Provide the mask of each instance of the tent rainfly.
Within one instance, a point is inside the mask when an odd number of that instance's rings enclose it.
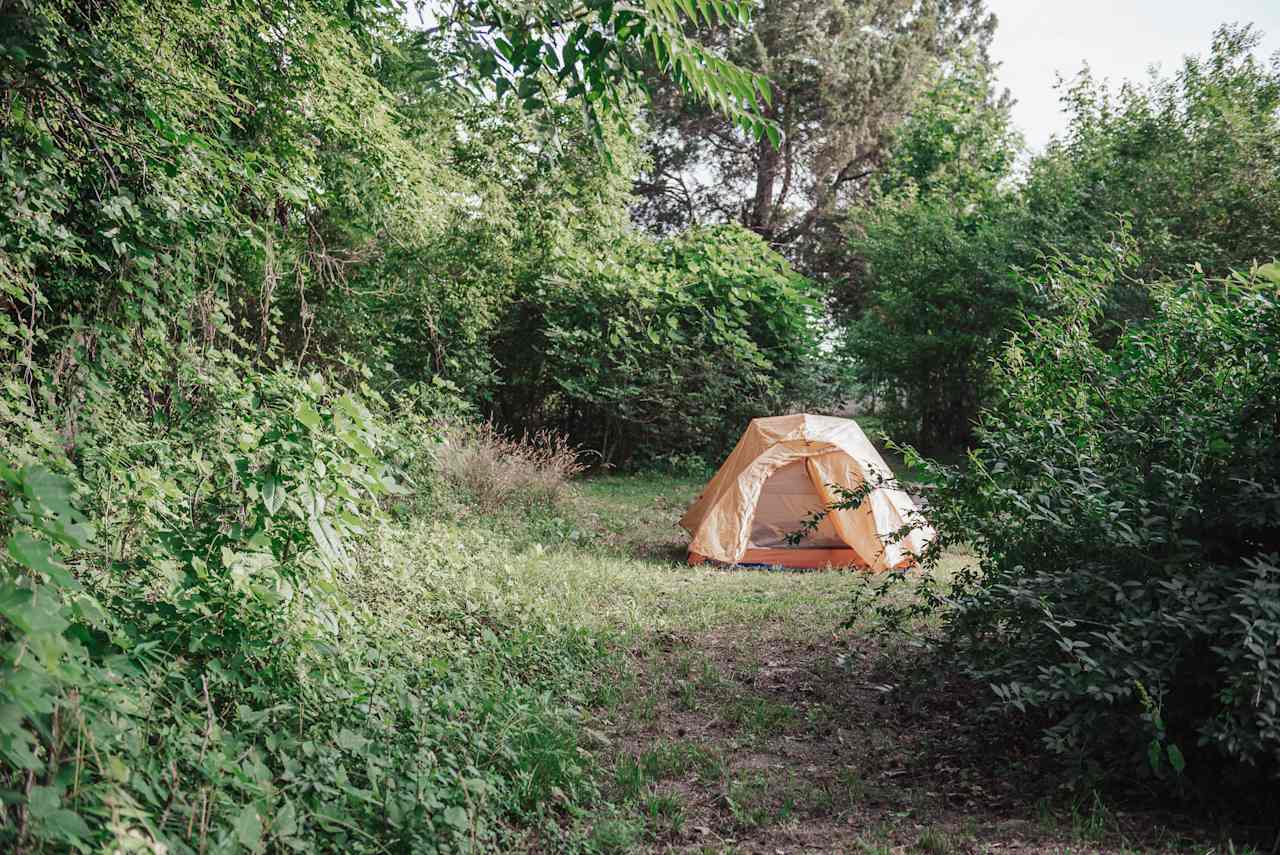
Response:
[[[800,531],[807,516],[839,501],[829,484],[852,490],[863,484],[892,478],[891,471],[859,426],[853,420],[824,416],[800,414],[754,419],[724,463],[679,522],[691,536],[688,558],[691,565],[710,560],[731,564],[764,564],[803,568],[856,565],[877,571],[908,568],[935,534],[924,522],[910,497],[900,489],[876,487],[857,508],[831,511],[797,543],[789,543],[788,536]],[[918,526],[903,539],[892,542],[888,535],[910,523]]]

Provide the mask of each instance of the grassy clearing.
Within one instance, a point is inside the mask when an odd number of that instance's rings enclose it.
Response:
[[[1041,775],[1032,755],[1009,743],[996,752],[966,710],[978,700],[963,691],[900,692],[897,687],[920,682],[906,646],[898,653],[870,640],[861,627],[843,627],[856,577],[844,572],[796,573],[686,566],[682,561],[684,540],[674,523],[703,482],[648,474],[581,480],[573,505],[546,519],[513,523],[509,547],[487,535],[469,584],[521,603],[523,607],[606,638],[612,654],[597,659],[588,740],[601,784],[600,800],[584,813],[563,817],[554,835],[529,835],[515,847],[523,851],[687,852],[1043,852],[1249,851],[1182,835],[1170,818],[1119,814],[1099,800],[1063,799]],[[437,530],[431,537],[454,538],[463,551],[476,529],[474,521]],[[956,553],[949,566],[963,567],[973,556]]]
[[[525,729],[509,759],[493,766],[512,782],[500,793],[506,852],[684,852],[1085,852],[1232,851],[1180,833],[1169,817],[1123,815],[1099,799],[1062,798],[1029,751],[1010,741],[995,747],[967,710],[980,701],[965,687],[921,688],[911,648],[872,641],[863,627],[844,627],[856,576],[843,572],[796,573],[686,566],[676,520],[703,483],[699,480],[649,475],[582,479],[570,503],[519,518],[458,513],[453,520],[395,528],[371,554],[381,563],[377,595],[362,593],[382,625],[419,633],[411,646],[438,644],[432,626],[471,627],[475,652],[502,660],[485,678],[518,682],[513,723]],[[958,553],[948,560],[957,569],[973,559]],[[450,611],[432,619],[423,608]]]

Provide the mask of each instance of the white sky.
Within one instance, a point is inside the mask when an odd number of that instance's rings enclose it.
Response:
[[[1001,63],[1000,80],[1017,101],[1012,116],[1031,148],[1037,150],[1065,126],[1054,87],[1056,72],[1069,79],[1087,62],[1095,77],[1108,79],[1117,84],[1124,80],[1145,80],[1149,66],[1156,64],[1165,75],[1175,72],[1185,54],[1207,54],[1214,29],[1222,23],[1253,22],[1265,35],[1260,53],[1266,58],[1280,49],[1280,0],[1048,0],[987,0],[987,6],[1000,18],[991,49],[993,59]]]

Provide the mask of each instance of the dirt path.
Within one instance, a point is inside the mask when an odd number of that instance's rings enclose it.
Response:
[[[608,679],[613,700],[598,712],[598,755],[608,759],[612,812],[593,819],[593,844],[604,851],[799,855],[803,853],[1008,852],[1112,853],[1181,851],[1238,853],[1171,831],[1168,817],[1114,813],[1098,796],[1072,798],[1061,793],[1032,750],[1006,734],[986,732],[970,710],[981,701],[972,689],[920,685],[926,673],[915,669],[906,639],[881,647],[863,632],[839,628],[854,579],[849,576],[752,572],[683,567],[670,561],[679,537],[654,528],[680,506],[681,498],[654,497],[630,483],[622,496],[604,492],[594,504],[616,545],[644,565],[646,586],[659,588],[647,610],[660,613],[654,627],[640,633]]]
[[[618,799],[636,804],[652,835],[647,851],[773,853],[920,852],[1132,852],[1118,818],[1082,811],[1066,826],[1051,811],[1028,817],[1027,783],[975,753],[969,736],[954,729],[961,700],[931,708],[905,709],[895,698],[892,675],[862,666],[863,657],[875,651],[829,637],[807,645],[779,641],[759,646],[749,633],[742,631],[667,638],[632,653],[635,678],[608,729],[616,759],[613,781]]]

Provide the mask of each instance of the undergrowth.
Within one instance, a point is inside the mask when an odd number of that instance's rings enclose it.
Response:
[[[490,422],[450,426],[445,432],[435,454],[440,477],[459,492],[474,509],[489,513],[512,509],[525,510],[558,506],[567,499],[569,478],[586,470],[579,451],[572,447],[565,436],[548,430],[542,430],[516,438],[504,434]]]
[[[488,472],[510,485],[504,523],[442,524],[430,501],[452,493],[457,507],[478,509],[483,503],[448,480],[429,453],[437,439],[410,411],[390,420],[391,404],[372,393],[349,391],[320,376],[242,375],[234,358],[217,353],[178,395],[197,402],[181,421],[141,416],[109,385],[93,389],[95,411],[116,413],[111,423],[82,423],[81,449],[74,460],[59,452],[56,433],[18,385],[3,397],[5,462],[0,457],[0,535],[7,543],[0,579],[0,849],[17,852],[483,852],[506,848],[525,835],[557,835],[562,812],[580,810],[599,798],[592,760],[579,743],[581,710],[591,703],[591,676],[610,649],[604,635],[557,613],[539,589],[510,582],[511,531],[536,529],[567,495],[568,458],[521,456],[528,444],[510,443]]]

